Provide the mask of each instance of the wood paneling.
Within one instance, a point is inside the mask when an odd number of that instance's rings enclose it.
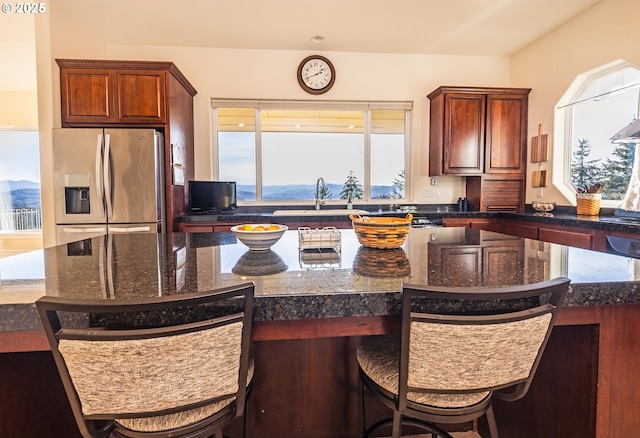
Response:
[[[597,387],[598,325],[582,325],[555,327],[529,391],[523,399],[513,402],[495,401],[494,408],[500,436],[523,438],[586,438],[595,436],[596,395]]]
[[[54,362],[51,352],[30,352],[24,353],[0,354],[0,436],[8,438],[81,438]]]
[[[538,238],[544,241],[577,247],[587,249],[591,249],[593,236],[592,233],[584,232],[576,232],[560,229],[553,229],[544,227],[540,227],[538,233]]]

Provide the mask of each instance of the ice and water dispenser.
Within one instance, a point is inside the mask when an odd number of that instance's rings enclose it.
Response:
[[[89,184],[90,178],[90,174],[64,174],[64,181],[65,210],[66,214],[90,214],[90,189]]]

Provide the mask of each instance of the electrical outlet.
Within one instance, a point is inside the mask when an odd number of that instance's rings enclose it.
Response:
[[[436,195],[436,189],[430,188],[424,188],[422,192],[423,197],[435,197]]]
[[[438,188],[424,188],[422,192],[422,196],[425,197],[440,197],[441,195],[441,190]]]
[[[544,194],[544,190],[541,186],[539,189],[538,187],[537,193],[537,197],[539,198],[543,198]]]
[[[432,186],[436,186],[437,184],[437,178],[431,178],[431,184]]]

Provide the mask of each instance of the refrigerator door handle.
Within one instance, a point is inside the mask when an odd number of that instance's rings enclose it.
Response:
[[[111,227],[109,228],[109,232],[114,234],[121,233],[127,233],[146,232],[150,232],[151,230],[151,226],[133,226],[131,227]]]
[[[98,134],[97,137],[96,153],[95,164],[96,170],[95,174],[96,180],[96,187],[101,199],[101,205],[104,206],[105,199],[104,198],[104,190],[102,170],[102,142],[103,138],[102,134]],[[101,208],[101,217],[105,216],[104,212],[104,208]]]
[[[107,218],[113,217],[113,209],[111,189],[110,161],[111,159],[111,141],[110,134],[105,134],[105,147],[103,163],[104,185],[104,191],[106,203]]]
[[[66,233],[87,233],[104,232],[106,231],[104,226],[99,226],[101,227],[64,227],[63,226],[62,231]]]

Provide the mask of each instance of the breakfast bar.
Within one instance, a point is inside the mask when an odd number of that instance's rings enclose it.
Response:
[[[414,227],[401,249],[378,250],[361,246],[352,230],[338,230],[339,243],[328,249],[302,248],[298,230],[290,230],[268,251],[250,251],[231,233],[191,233],[119,235],[101,236],[0,260],[0,409],[3,413],[0,428],[11,436],[57,436],[49,421],[63,422],[70,419],[60,383],[55,381],[50,355],[33,303],[44,294],[79,298],[116,300],[144,296],[161,296],[222,287],[250,280],[256,285],[253,339],[256,371],[250,407],[251,430],[261,437],[357,437],[355,348],[361,336],[394,332],[398,330],[400,295],[403,282],[445,286],[502,286],[534,283],[563,275],[573,280],[566,301],[530,393],[521,401],[496,406],[497,423],[504,436],[621,437],[640,428],[636,417],[638,377],[635,372],[640,342],[640,294],[637,275],[640,260],[471,228]],[[37,418],[21,424],[20,412],[25,409]],[[32,385],[17,386],[35,375]],[[32,435],[26,427],[42,431]],[[384,410],[370,415],[385,416]],[[227,435],[237,436],[233,427]]]

